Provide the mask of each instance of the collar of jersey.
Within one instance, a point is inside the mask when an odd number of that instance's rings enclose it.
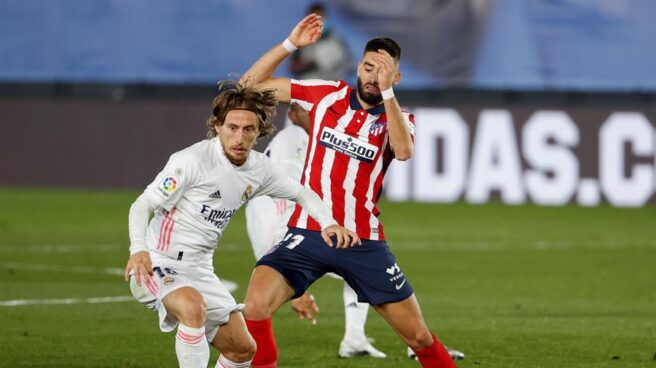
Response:
[[[246,169],[251,166],[252,158],[252,151],[250,152],[246,161],[243,165],[239,166],[234,165],[226,156],[220,140],[218,136],[215,137],[216,145],[218,153],[218,158],[220,163],[225,166],[231,167],[235,170],[242,170]]]
[[[355,89],[351,89],[350,98],[350,108],[353,110],[363,110],[363,108],[359,101],[357,97],[357,90]],[[381,104],[366,110],[368,114],[373,115],[380,115],[385,112],[384,106],[385,105]]]

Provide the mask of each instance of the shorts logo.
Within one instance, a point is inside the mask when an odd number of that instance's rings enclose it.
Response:
[[[396,262],[395,264],[390,267],[386,269],[386,272],[391,275],[397,274],[396,273],[401,271],[400,268]]]
[[[167,176],[163,181],[159,187],[157,188],[160,193],[165,197],[169,197],[170,193],[172,193],[178,186],[178,178],[175,176]]]
[[[390,275],[389,281],[395,285],[396,290],[400,290],[402,288],[406,281],[404,273],[401,270],[397,263],[394,263],[391,267],[387,268],[386,269],[386,273]],[[403,280],[399,283],[397,282],[401,280],[402,279]]]
[[[163,279],[163,283],[166,285],[169,285],[176,281],[175,280],[173,277],[168,276]]]
[[[365,142],[357,138],[327,127],[325,127],[320,137],[320,144],[323,146],[348,156],[367,163],[372,163],[378,151],[378,147],[367,142]]]
[[[253,189],[251,185],[248,185],[244,193],[242,194],[241,199],[242,201],[246,201],[251,197]]]

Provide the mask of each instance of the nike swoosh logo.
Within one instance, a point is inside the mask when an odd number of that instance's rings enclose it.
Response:
[[[402,283],[398,284],[395,285],[396,289],[397,290],[398,290],[403,287],[403,286],[407,280],[408,279],[404,279]]]

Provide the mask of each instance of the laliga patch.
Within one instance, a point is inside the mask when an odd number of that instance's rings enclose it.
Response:
[[[179,180],[176,176],[167,176],[157,188],[160,193],[165,197],[169,197],[172,192],[175,191],[178,186]]]
[[[346,134],[327,127],[325,127],[322,132],[320,138],[320,144],[323,146],[361,161],[371,164],[378,151],[378,147]]]

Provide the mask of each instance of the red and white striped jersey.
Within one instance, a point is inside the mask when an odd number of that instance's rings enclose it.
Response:
[[[382,192],[383,177],[394,156],[388,141],[387,120],[383,104],[367,110],[363,109],[357,98],[357,91],[342,81],[304,80],[291,80],[291,103],[297,103],[309,111],[311,120],[311,135],[302,176],[301,183],[318,194],[332,211],[334,219],[341,225],[356,232],[361,239],[384,240],[383,226],[378,219],[380,212],[377,205]],[[297,205],[289,223],[289,227],[296,227],[317,231],[321,230],[319,224]],[[414,139],[414,116],[404,111],[404,119]]]

